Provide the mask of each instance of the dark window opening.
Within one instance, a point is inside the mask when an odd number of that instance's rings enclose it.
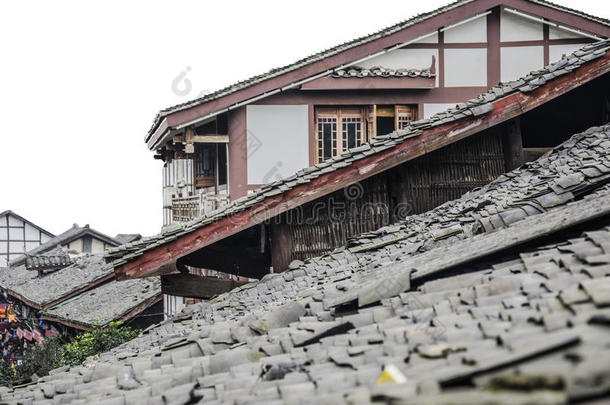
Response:
[[[377,117],[377,135],[383,135],[388,134],[394,131],[395,129],[395,121],[394,117]]]
[[[211,143],[209,144],[195,144],[195,155],[194,164],[195,184],[197,188],[218,186],[227,184],[228,171],[227,152],[227,144]]]
[[[608,121],[610,93],[610,75],[605,75],[575,89],[525,114],[521,119],[521,128],[523,148],[549,148],[560,144],[576,133],[581,132],[591,127],[606,124]]]
[[[226,113],[218,116],[213,120],[207,123],[201,125],[195,128],[195,135],[224,135],[228,134],[228,118]]]
[[[322,160],[330,159],[336,152],[336,118],[318,118],[318,156],[322,157],[321,161]]]
[[[84,236],[82,241],[83,247],[83,252],[87,253],[91,253],[92,251],[92,237],[90,236]]]

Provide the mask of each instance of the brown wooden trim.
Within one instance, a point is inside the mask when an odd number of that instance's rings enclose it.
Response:
[[[445,76],[445,72],[444,51],[445,47],[444,46],[444,32],[438,30],[438,59],[439,57],[438,64],[438,85],[440,88],[444,88]]]
[[[304,84],[301,87],[302,90],[362,90],[385,89],[429,89],[435,87],[435,77],[428,78],[420,77],[413,78],[405,77],[392,77],[384,78],[380,77],[360,78],[335,78],[327,76]]]
[[[488,43],[487,58],[487,84],[489,88],[499,83],[501,79],[501,67],[500,63],[501,59],[500,52],[500,8],[496,6],[487,17],[487,39]]]
[[[266,199],[252,207],[229,217],[222,218],[217,221],[163,245],[145,252],[140,256],[129,262],[114,268],[118,279],[135,278],[162,274],[162,267],[200,249],[291,209],[329,194],[356,182],[365,179],[420,156],[518,116],[610,71],[610,54],[608,54],[548,83],[529,93],[517,92],[493,102],[494,110],[481,116],[466,118],[425,130],[420,136],[409,139],[392,148],[355,162],[351,165],[320,176],[308,183],[294,188],[284,193]]]
[[[549,59],[550,59],[549,52],[549,37],[550,27],[546,24],[544,24],[543,27],[543,63],[544,66],[548,66],[550,62]]]
[[[93,331],[95,329],[92,327],[86,326],[82,324],[75,322],[70,321],[59,318],[46,315],[42,314],[44,315],[41,315],[44,320],[57,323],[60,323],[66,326],[76,329],[84,331],[89,332]]]

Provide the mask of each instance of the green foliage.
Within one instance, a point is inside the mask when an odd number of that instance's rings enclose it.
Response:
[[[46,339],[43,344],[37,344],[31,345],[25,354],[21,365],[19,369],[19,376],[23,380],[29,380],[34,373],[35,373],[39,376],[47,375],[52,369],[62,366],[61,361],[63,350],[62,342],[58,336],[54,336]]]
[[[17,377],[15,371],[10,364],[0,359],[0,385],[6,385],[13,384],[16,380]]]
[[[64,344],[58,336],[48,338],[41,344],[32,345],[26,353],[17,375],[7,361],[0,360],[0,385],[23,383],[30,381],[34,373],[40,377],[46,375],[53,369],[64,366],[73,366],[82,364],[88,357],[105,352],[136,337],[140,331],[127,326],[122,326],[122,322],[111,322],[107,327],[96,327],[93,331],[79,334],[70,342]]]
[[[67,343],[64,347],[62,360],[64,365],[78,365],[83,363],[87,357],[105,352],[136,337],[140,331],[127,327],[121,327],[122,322],[112,322],[105,328],[97,328],[90,332],[83,333],[77,336],[71,343]]]

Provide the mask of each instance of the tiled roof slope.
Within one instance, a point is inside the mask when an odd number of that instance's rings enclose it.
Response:
[[[43,312],[44,316],[82,325],[88,327],[103,326],[126,315],[137,307],[156,297],[161,297],[160,278],[148,279],[143,278],[118,282],[113,280],[101,286],[88,291],[77,297],[64,302]]]
[[[26,255],[35,256],[46,252],[59,246],[62,246],[86,234],[90,234],[110,244],[114,244],[115,246],[120,245],[119,241],[113,238],[91,228],[87,225],[80,227],[75,223],[71,228],[61,234],[54,237],[46,242],[27,252],[23,255],[13,260],[9,264],[10,267],[22,265],[26,260]]]
[[[74,292],[82,289],[99,280],[112,277],[112,270],[105,268],[103,257],[99,255],[86,255],[75,259],[75,263],[54,272],[39,276],[38,272],[27,270],[24,264],[6,269],[0,271],[0,287],[21,299],[26,300],[28,304],[43,307]]]
[[[394,147],[408,139],[419,136],[424,129],[432,128],[468,117],[485,114],[493,109],[492,102],[516,92],[529,92],[592,61],[605,55],[610,47],[610,39],[584,46],[585,47],[543,69],[532,72],[523,78],[494,87],[485,93],[429,118],[411,123],[406,129],[396,131],[390,134],[375,137],[368,143],[343,153],[339,156],[300,171],[288,178],[265,185],[249,194],[210,214],[182,225],[174,225],[163,230],[160,234],[149,237],[108,250],[105,258],[111,267],[117,267],[141,255],[145,252],[183,236],[225,217],[238,213],[259,203],[268,197],[273,197],[283,193],[301,184],[305,184],[318,177],[350,165],[359,160]]]
[[[334,78],[356,78],[375,77],[390,78],[395,77],[414,78],[418,77],[429,78],[435,77],[435,74],[430,71],[430,69],[401,69],[387,68],[380,66],[376,66],[368,68],[354,66],[349,68],[337,70],[331,76]]]
[[[575,136],[546,157],[427,215],[431,228],[462,210],[487,210],[490,221],[502,201],[523,198],[518,186],[529,184],[528,199],[535,206],[554,200],[543,212],[512,222],[508,227],[494,220],[498,229],[467,238],[447,237],[418,255],[417,248],[427,246],[429,234],[421,242],[417,232],[411,236],[413,246],[396,243],[358,254],[344,249],[316,259],[281,274],[273,274],[221,296],[211,302],[194,305],[174,319],[147,330],[140,337],[82,366],[57,370],[34,385],[15,390],[0,388],[0,400],[10,404],[38,400],[50,403],[153,404],[219,403],[238,404],[364,403],[379,402],[426,404],[558,404],[593,398],[608,398],[610,391],[610,327],[610,228],[598,222],[588,225],[582,236],[526,249],[513,246],[538,235],[561,234],[561,227],[578,222],[610,214],[610,185],[605,184],[609,173],[610,127],[606,126]],[[402,383],[376,384],[384,367],[392,365],[404,379]],[[476,255],[460,261],[458,256],[477,251],[483,255],[488,252],[504,250],[503,255],[472,262]],[[461,227],[469,229],[471,221],[464,221]],[[561,198],[569,193],[580,198]],[[455,263],[462,265],[455,275]]]
[[[433,17],[477,0],[459,0],[425,13],[420,14],[374,33],[338,45],[307,57],[285,66],[276,68],[264,73],[236,83],[224,88],[207,94],[202,97],[161,110],[155,118],[152,126],[149,131],[149,135],[153,133],[164,117],[172,113],[184,110],[217,99],[275,77],[337,54],[344,51],[393,34],[404,29],[422,22]],[[580,11],[569,8],[543,0],[528,0],[529,2],[572,14],[610,27],[610,20],[590,15]]]

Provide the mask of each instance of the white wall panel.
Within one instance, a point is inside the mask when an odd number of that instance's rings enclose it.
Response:
[[[441,103],[437,104],[425,104],[423,105],[424,113],[424,119],[428,118],[437,113],[440,112],[444,111],[455,106],[458,103],[447,103],[439,104]]]
[[[246,110],[247,140],[248,149],[247,166],[248,184],[262,184],[275,181],[289,176],[303,168],[309,166],[309,160],[308,105],[249,105]]]
[[[487,49],[445,49],[445,65],[444,69],[445,75],[445,87],[451,87],[478,86],[487,86]]]
[[[438,72],[438,49],[398,49],[393,51],[368,60],[358,64],[359,66],[366,67],[381,66],[389,68],[411,68],[422,69],[429,68],[431,65],[433,55],[435,58],[435,64],[436,72]],[[438,87],[438,75],[435,82]]]
[[[9,225],[10,226],[22,226],[24,225],[22,221],[15,217],[11,215],[8,215]]]
[[[481,17],[474,20],[449,29],[444,32],[444,39],[445,43],[464,43],[483,42],[487,42],[487,17]]]
[[[522,46],[520,47],[501,47],[501,81],[505,82],[517,79],[534,70],[539,69],[544,67],[544,61],[543,46]]]
[[[41,236],[41,242],[44,243],[51,239],[51,237],[46,235],[46,234],[43,233]]]
[[[8,267],[7,258],[7,256],[0,256],[0,267]]]
[[[502,42],[511,41],[543,40],[543,24],[539,22],[535,21],[509,13],[503,10],[501,14],[500,29],[500,38]]]
[[[585,39],[586,37],[579,34],[562,29],[555,27],[551,26],[549,29],[549,39],[553,40],[554,39],[566,39],[581,38]]]
[[[24,240],[24,232],[23,228],[9,228],[9,239],[12,240]]]
[[[30,241],[26,241],[25,244],[25,250],[26,252],[31,250],[39,246],[40,244],[41,243]]]
[[[9,253],[23,253],[24,251],[24,242],[22,241],[10,241],[9,244]]]
[[[39,240],[40,236],[40,231],[36,228],[27,223],[25,225],[25,234],[26,240]]]
[[[4,227],[0,227],[0,240],[7,240],[8,238],[8,228]]]
[[[579,49],[586,44],[567,44],[563,45],[549,45],[549,60],[551,63],[557,61],[561,59],[562,55],[568,55]]]

